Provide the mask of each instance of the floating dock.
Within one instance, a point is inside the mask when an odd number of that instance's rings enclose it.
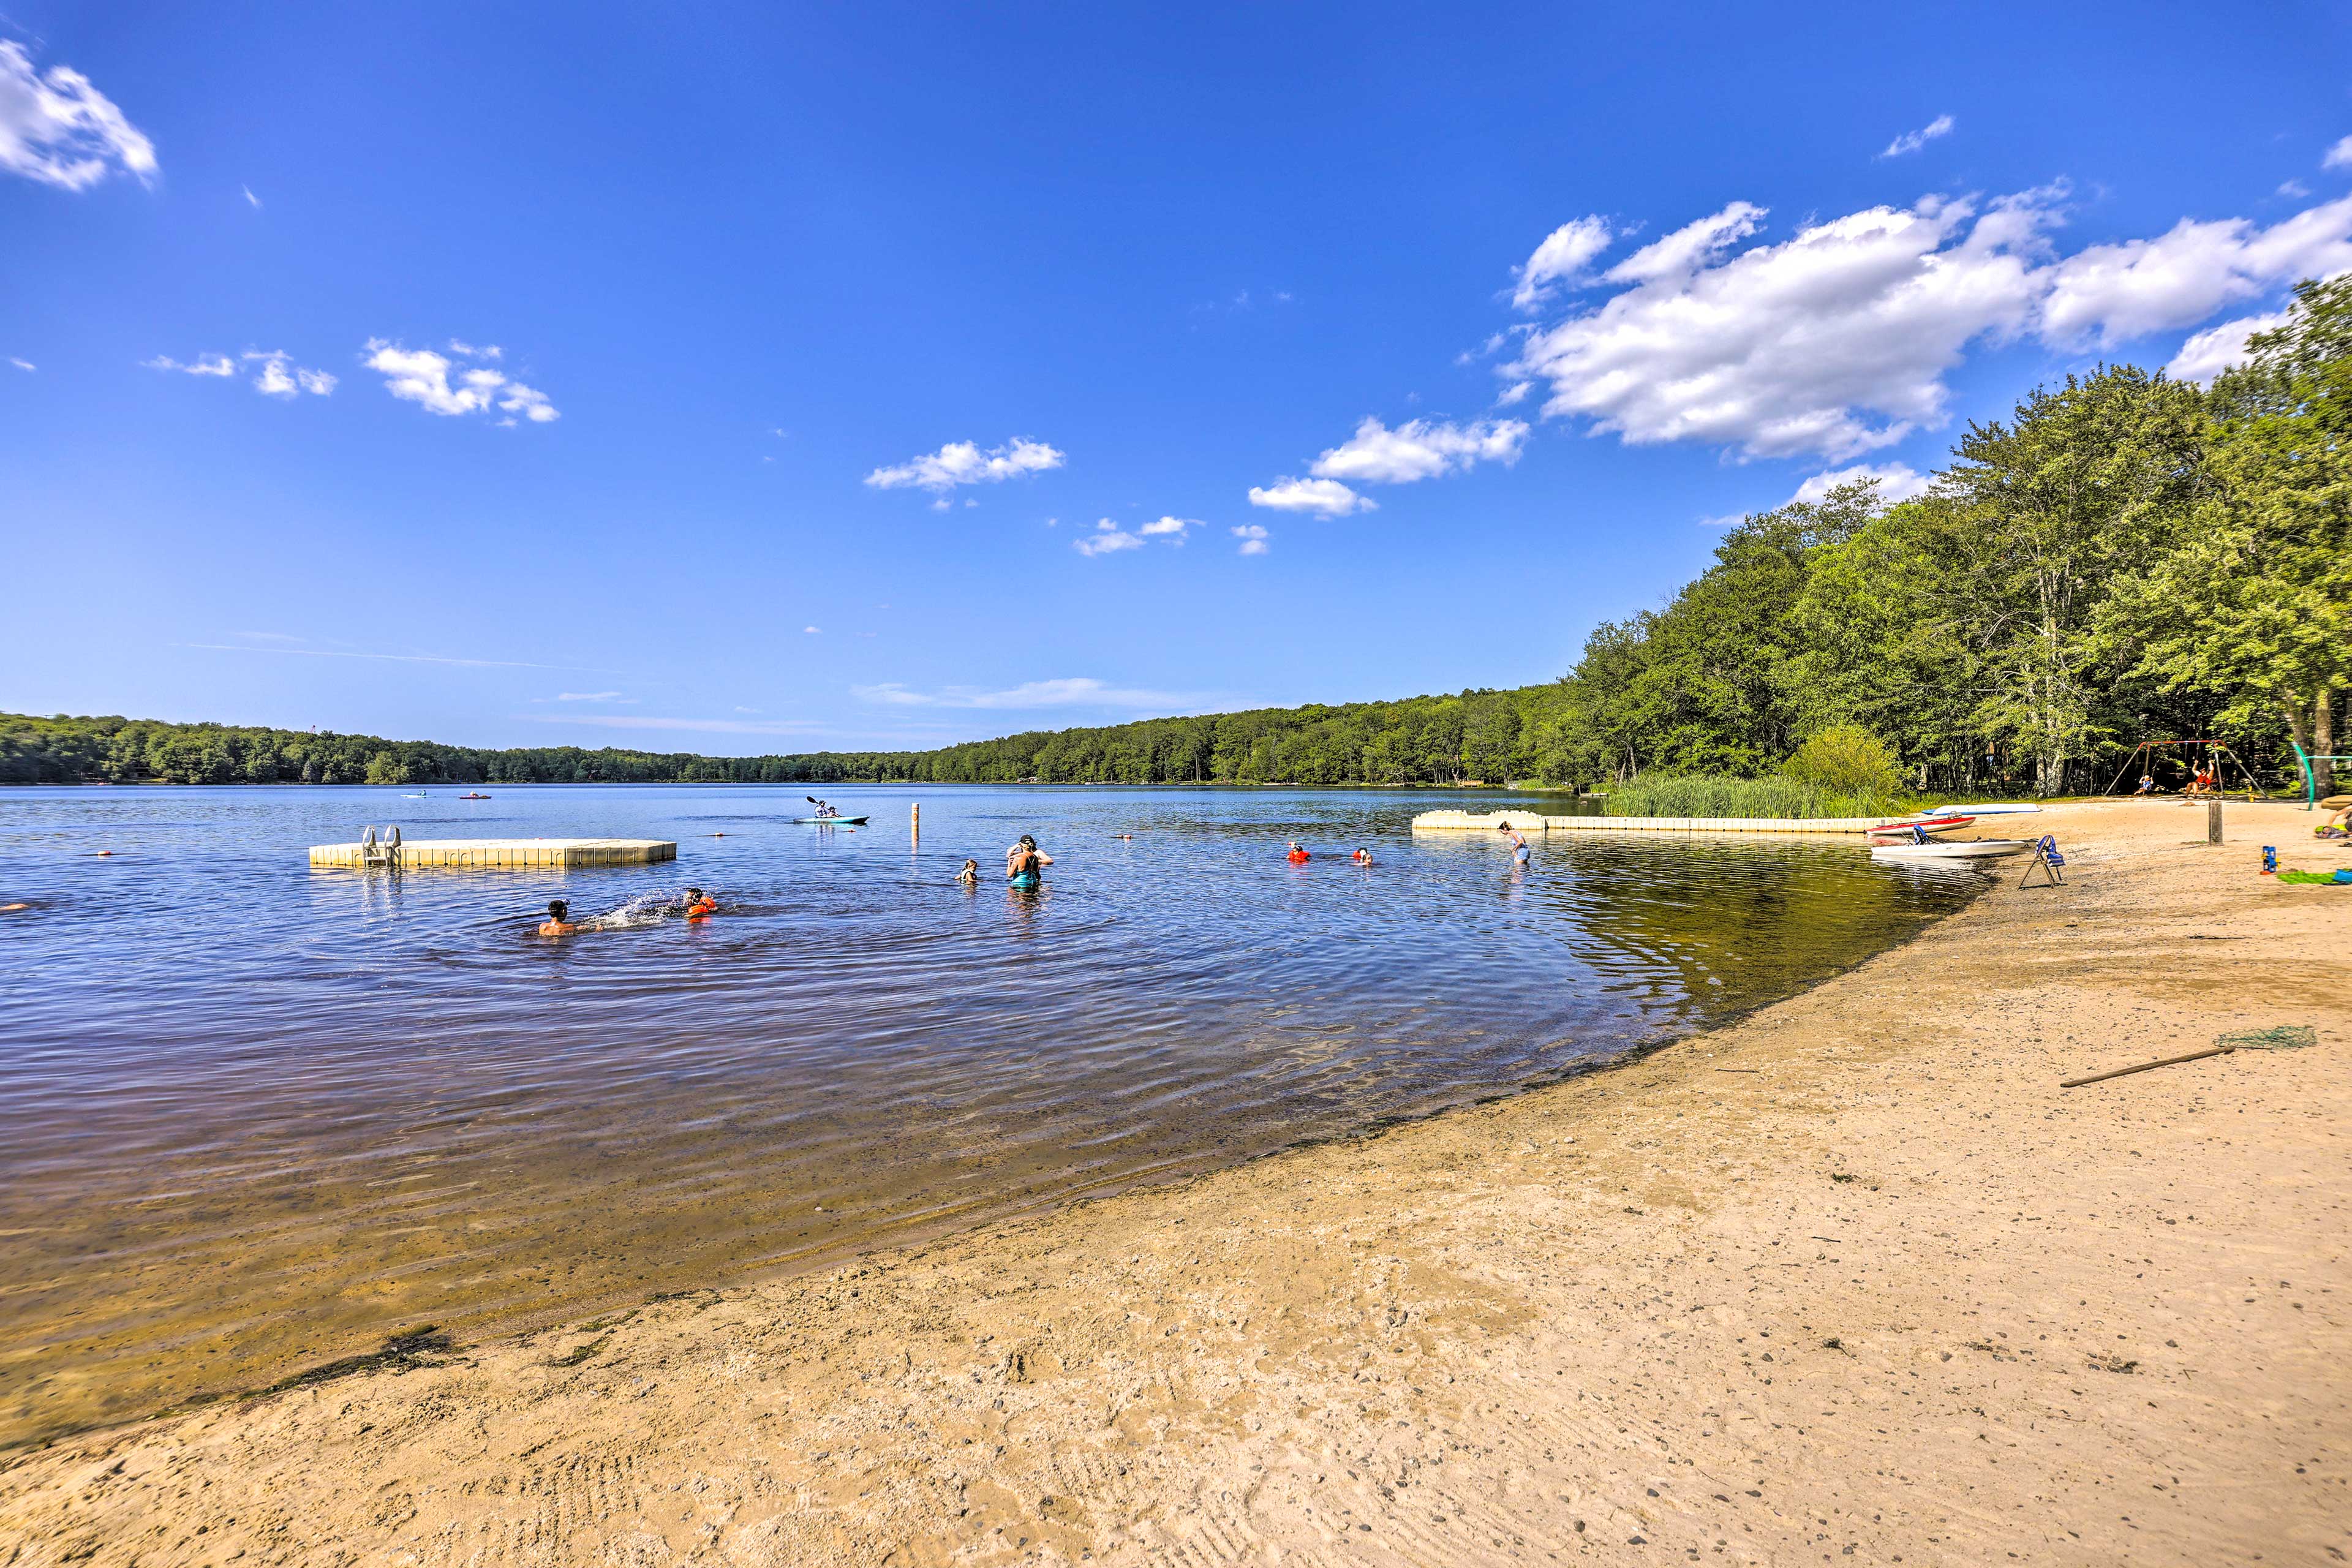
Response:
[[[533,838],[506,839],[415,840],[394,844],[365,842],[314,846],[309,849],[312,868],[363,868],[379,865],[394,868],[538,869],[634,865],[675,860],[677,847],[674,841],[618,838]]]
[[[1827,818],[1815,819],[1547,816],[1531,812],[1501,811],[1481,814],[1441,809],[1422,814],[1412,818],[1413,830],[1496,831],[1507,825],[1521,832],[1611,833],[1643,832],[1862,835],[1886,819],[1869,817]]]

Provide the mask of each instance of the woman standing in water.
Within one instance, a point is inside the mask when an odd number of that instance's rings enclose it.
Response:
[[[1007,874],[1009,884],[1017,887],[1036,887],[1042,884],[1042,868],[1053,864],[1052,858],[1039,850],[1034,837],[1024,834],[1007,852]]]

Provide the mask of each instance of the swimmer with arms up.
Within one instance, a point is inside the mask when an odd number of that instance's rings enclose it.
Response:
[[[1007,850],[1007,880],[1016,886],[1034,887],[1042,883],[1042,868],[1053,864],[1052,858],[1040,850],[1032,836],[1024,834],[1017,843]]]

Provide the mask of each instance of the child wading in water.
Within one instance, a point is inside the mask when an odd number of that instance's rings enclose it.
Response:
[[[955,879],[959,883],[971,886],[976,886],[979,879],[979,868],[976,859],[967,858]]]
[[[543,936],[558,936],[572,934],[580,928],[568,918],[568,901],[563,900],[551,900],[547,907],[549,918],[537,928],[537,933]]]

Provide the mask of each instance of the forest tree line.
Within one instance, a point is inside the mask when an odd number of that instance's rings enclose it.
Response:
[[[2096,791],[2140,740],[2221,738],[2272,783],[2294,782],[2291,741],[2317,754],[2336,750],[2340,699],[2352,683],[2352,279],[2302,285],[2284,326],[2252,339],[2251,358],[2206,389],[2125,365],[2035,389],[2006,420],[1971,425],[1924,494],[1890,503],[1869,480],[1748,518],[1727,532],[1711,566],[1663,606],[1595,629],[1572,671],[1546,685],[1390,701],[1263,710],[1026,733],[933,750],[732,757],[568,747],[487,750],[362,736],[102,718],[0,716],[0,782],[423,784],[1009,782],[1622,784],[1645,775],[1773,773],[1811,735],[1855,725],[1882,740],[1919,790],[2028,788],[2045,794]]]

